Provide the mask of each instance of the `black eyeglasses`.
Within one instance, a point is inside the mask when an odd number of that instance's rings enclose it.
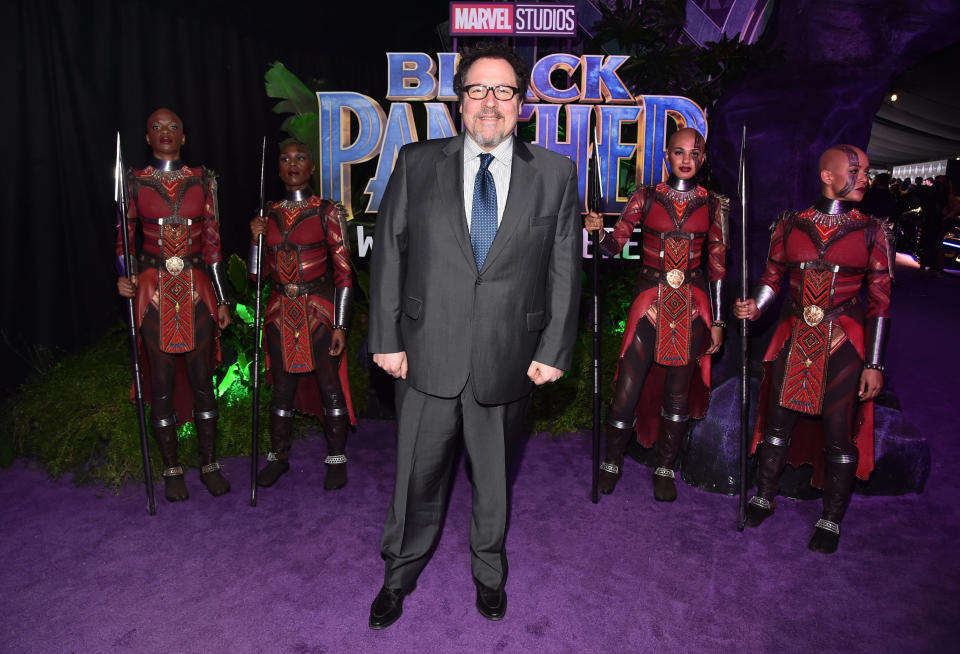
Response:
[[[464,91],[469,98],[476,100],[484,100],[492,89],[496,99],[502,101],[512,100],[519,90],[517,87],[505,85],[488,86],[481,84],[471,84],[464,87]]]

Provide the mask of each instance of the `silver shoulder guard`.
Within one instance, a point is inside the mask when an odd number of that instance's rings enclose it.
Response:
[[[208,267],[210,278],[214,288],[216,298],[218,305],[229,305],[233,304],[233,297],[232,290],[226,278],[223,261],[218,261]]]
[[[885,317],[876,317],[867,319],[865,332],[866,338],[864,353],[864,366],[882,370],[890,326],[890,319]]]
[[[334,307],[335,311],[333,328],[346,331],[349,323],[349,313],[353,292],[353,287],[337,287],[335,293],[335,298]]]

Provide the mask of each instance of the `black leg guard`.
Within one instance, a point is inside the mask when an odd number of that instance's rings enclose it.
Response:
[[[625,451],[630,440],[634,433],[632,425],[624,423],[608,418],[606,429],[606,452],[604,460],[600,467],[598,486],[599,491],[604,494],[612,494],[622,474],[622,468]]]
[[[347,458],[345,454],[347,431],[349,424],[349,416],[347,408],[324,408],[325,432],[328,448],[328,454],[324,461],[327,468],[324,484],[324,490],[336,490],[345,486],[347,482]]]
[[[827,554],[835,552],[838,547],[840,533],[840,524],[849,504],[856,479],[857,461],[856,455],[828,455],[826,462],[826,474],[824,482],[823,508],[822,517],[818,521],[813,535],[808,545],[810,550]]]
[[[680,415],[668,413],[662,409],[661,414],[660,430],[655,447],[655,461],[656,465],[653,475],[654,498],[658,501],[671,502],[675,500],[677,496],[675,481],[674,465],[687,432],[688,427],[689,415]]]
[[[178,460],[178,450],[176,427],[176,416],[172,414],[164,418],[151,418],[154,435],[159,447],[164,468],[162,474],[164,481],[165,498],[170,502],[183,501],[188,499],[189,495],[184,478],[184,471]]]
[[[210,410],[194,411],[194,419],[198,436],[198,449],[201,466],[201,480],[213,496],[220,496],[230,491],[230,484],[221,474],[221,465],[216,461],[215,450],[218,412],[215,408]]]
[[[772,515],[776,506],[775,498],[779,488],[779,481],[789,453],[789,443],[775,436],[768,435],[765,441],[759,446],[757,454],[759,461],[757,489],[759,493],[750,500],[747,507],[745,524],[750,527],[757,527],[767,518]]]
[[[257,485],[263,487],[269,487],[275,484],[280,477],[290,469],[289,458],[292,427],[294,412],[289,409],[273,408],[271,414],[271,446],[272,450],[267,457],[267,465],[257,473]]]

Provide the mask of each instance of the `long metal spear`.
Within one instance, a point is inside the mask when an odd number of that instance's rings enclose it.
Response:
[[[593,257],[592,263],[593,291],[593,410],[592,455],[593,468],[592,473],[591,502],[598,504],[598,486],[599,480],[601,415],[600,366],[601,351],[599,286],[601,252],[599,242],[602,228],[592,233]],[[603,216],[603,192],[600,174],[599,144],[595,127],[593,137],[593,154],[590,161],[591,169],[588,182],[587,203],[589,209]]]
[[[255,508],[257,501],[257,485],[256,480],[258,460],[259,442],[260,365],[260,350],[262,334],[262,301],[263,279],[262,271],[263,263],[263,233],[257,238],[255,300],[253,364],[252,439],[251,464],[251,486],[250,505]],[[258,216],[264,217],[264,187],[266,136],[264,136],[262,142]]]
[[[749,429],[750,382],[749,367],[749,318],[740,319],[741,343],[741,377],[740,393],[741,397],[740,418],[740,455],[739,460],[740,480],[737,530],[743,531],[746,518],[747,490],[748,481],[747,460]],[[740,298],[745,301],[749,296],[747,245],[747,205],[748,185],[746,165],[746,125],[743,129],[739,167],[738,189],[741,207],[741,279]]]
[[[148,515],[156,515],[156,505],[150,460],[141,373],[139,359],[136,317],[133,298],[126,299],[131,370],[134,389],[134,397],[137,408],[142,458],[147,499]],[[114,199],[120,231],[123,254],[123,273],[130,279],[132,268],[132,260],[129,241],[127,217],[128,198],[124,175],[124,166],[122,157],[120,135],[118,130],[116,145]]]

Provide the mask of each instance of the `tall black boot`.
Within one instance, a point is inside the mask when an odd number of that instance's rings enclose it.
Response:
[[[598,489],[602,494],[612,494],[622,474],[622,469],[624,454],[630,440],[634,433],[632,424],[618,421],[608,416],[606,427],[606,449],[604,461],[600,466]]]
[[[683,415],[671,414],[662,409],[659,433],[655,448],[655,468],[653,475],[654,496],[656,501],[673,502],[677,496],[675,481],[675,473],[673,468],[684,438],[687,434],[689,415]]]
[[[840,525],[850,501],[855,483],[858,463],[858,454],[827,455],[825,472],[822,517],[817,521],[814,533],[808,545],[810,550],[827,554],[835,552],[838,546],[840,534]]]
[[[290,469],[289,458],[294,410],[274,407],[271,412],[271,445],[272,451],[267,454],[267,465],[257,473],[257,485],[263,487],[270,487],[284,474]]]
[[[155,438],[158,444],[163,464],[164,493],[167,500],[171,502],[188,500],[189,495],[184,478],[184,471],[178,460],[176,424],[176,417],[174,413],[164,418],[156,418],[152,416],[150,421],[153,428]]]
[[[347,460],[345,449],[349,424],[349,413],[347,408],[343,407],[324,409],[324,424],[328,450],[328,454],[324,460],[327,470],[324,482],[324,490],[336,490],[345,486],[347,482]]]
[[[745,524],[750,527],[757,527],[767,518],[772,515],[776,507],[775,498],[779,489],[779,481],[789,453],[789,439],[784,437],[768,433],[758,448],[757,455],[759,461],[757,487],[758,491],[756,495],[750,499],[746,509]]]
[[[194,411],[194,419],[198,437],[198,450],[201,466],[201,480],[213,496],[222,495],[230,491],[230,484],[221,474],[221,467],[215,456],[216,431],[218,412],[216,408],[210,410]]]

